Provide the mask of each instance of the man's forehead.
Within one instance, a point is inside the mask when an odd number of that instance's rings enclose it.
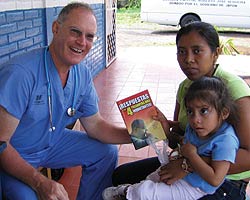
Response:
[[[75,8],[70,11],[65,17],[64,21],[68,20],[72,20],[71,19],[75,21],[76,19],[74,18],[83,19],[87,19],[91,20],[96,21],[95,15],[91,11],[86,9],[87,8],[83,8],[79,7],[80,8]]]
[[[82,27],[88,27],[89,29],[93,29],[94,32],[96,29],[97,24],[96,23],[96,19],[94,15],[89,11],[85,9],[85,10],[82,9],[79,13],[79,11],[73,12],[68,14],[68,15],[65,19],[63,23],[64,24],[70,26],[74,26],[79,28]],[[80,12],[82,11],[83,11],[85,12]]]

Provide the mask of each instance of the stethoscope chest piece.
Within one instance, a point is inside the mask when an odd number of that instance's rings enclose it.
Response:
[[[67,110],[67,115],[70,117],[74,116],[76,113],[76,109],[71,107],[70,106]]]
[[[49,119],[50,126],[49,128],[49,132],[53,132],[57,129],[56,128],[53,123],[53,115],[52,110],[53,112],[52,101],[52,97],[51,92],[52,94],[51,88],[51,84],[49,74],[49,70],[47,64],[47,55],[46,55],[49,48],[47,47],[44,52],[45,71],[48,88],[47,89],[48,97],[48,101]],[[76,90],[78,87],[78,79],[76,74],[75,67],[73,67],[73,73],[75,77],[75,81],[74,85],[75,85],[74,89],[73,98],[72,106],[67,109],[67,115],[70,117],[74,116],[76,113],[75,105],[76,95]]]

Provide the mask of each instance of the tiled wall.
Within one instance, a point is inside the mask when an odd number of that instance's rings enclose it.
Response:
[[[14,56],[18,55],[22,53],[38,47],[48,45],[51,40],[52,36],[51,27],[52,23],[55,19],[62,8],[62,6],[56,6],[54,7],[40,8],[24,9],[8,10],[0,12],[0,64],[4,63]],[[98,39],[93,46],[91,51],[87,57],[83,61],[91,71],[92,75],[95,76],[106,66],[105,51],[105,14],[104,3],[93,3],[91,5],[96,15],[98,22]]]
[[[0,63],[2,63],[17,55],[29,50],[46,45],[46,40],[45,21],[45,9],[34,9],[30,10],[19,10],[3,12],[0,13]]]

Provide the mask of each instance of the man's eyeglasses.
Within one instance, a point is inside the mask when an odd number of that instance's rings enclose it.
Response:
[[[87,41],[91,43],[95,42],[98,38],[94,33],[85,33],[77,28],[78,27],[70,26],[66,28],[70,29],[69,30],[70,35],[75,38],[78,39],[84,36]],[[63,25],[63,23],[58,20],[57,22],[61,25]]]
[[[95,34],[89,33],[85,33],[79,30],[79,29],[75,27],[70,27],[69,29],[70,31],[70,35],[75,38],[79,38],[83,36],[84,34],[84,36],[87,41],[92,43],[96,41],[98,38]]]

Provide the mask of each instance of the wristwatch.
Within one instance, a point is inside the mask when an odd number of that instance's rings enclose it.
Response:
[[[0,141],[0,153],[2,153],[7,146],[7,143],[4,141]]]

